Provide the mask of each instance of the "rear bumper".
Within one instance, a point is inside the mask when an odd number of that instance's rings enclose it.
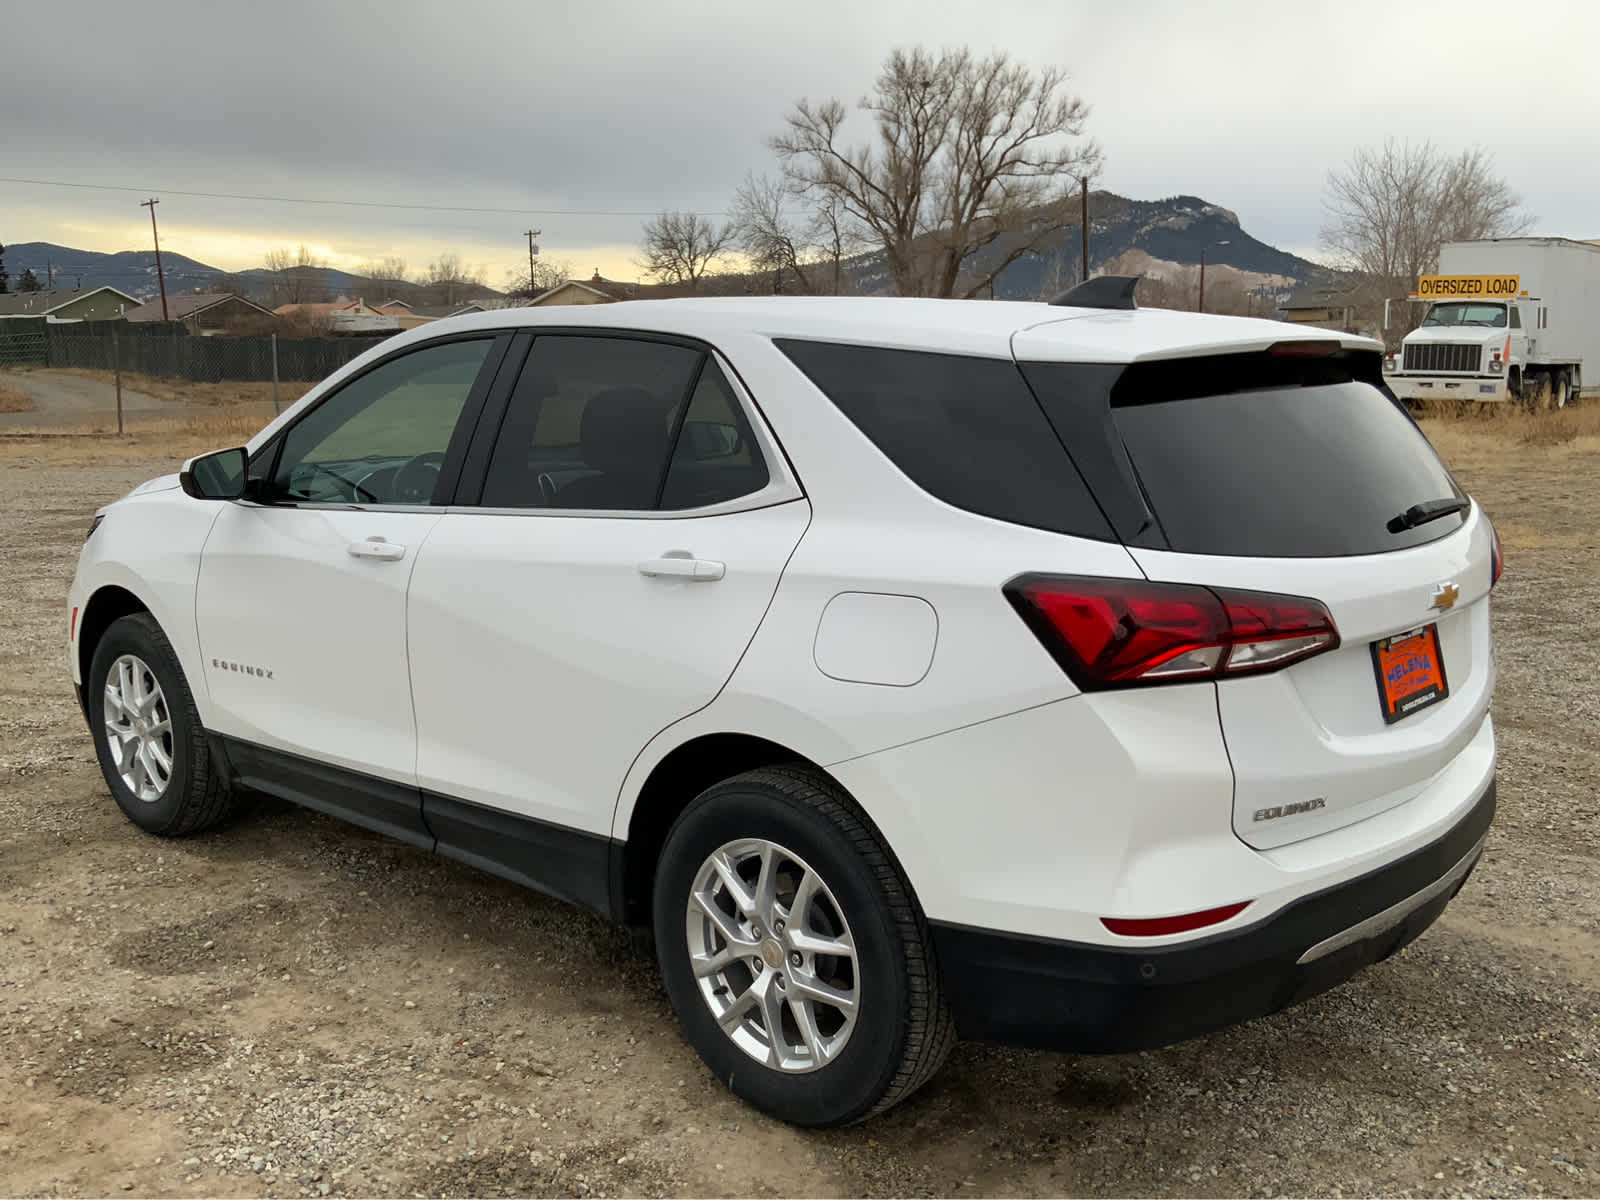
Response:
[[[1496,806],[1493,780],[1465,817],[1439,839],[1382,868],[1301,899],[1247,929],[1175,945],[1147,948],[1066,942],[935,922],[932,930],[946,992],[959,1035],[965,1039],[1084,1053],[1116,1053],[1163,1046],[1274,1012],[1334,986],[1415,939],[1438,917],[1477,862]]]

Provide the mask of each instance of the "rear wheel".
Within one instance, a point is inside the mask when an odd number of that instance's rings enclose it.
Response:
[[[802,769],[770,768],[744,774],[710,788],[686,809],[669,834],[659,860],[653,899],[656,949],[669,996],[690,1043],[735,1094],[779,1119],[807,1126],[836,1126],[882,1112],[932,1077],[955,1039],[943,1000],[926,924],[906,881],[853,801],[825,777]]]
[[[1563,370],[1554,372],[1550,377],[1551,381],[1551,393],[1550,406],[1554,409],[1560,409],[1566,407],[1569,401],[1569,390],[1567,373]]]
[[[236,794],[215,769],[193,698],[171,646],[155,619],[141,612],[114,621],[95,648],[85,686],[92,730],[101,770],[114,797],[128,818],[149,833],[177,837],[211,828],[231,815],[237,804]]]

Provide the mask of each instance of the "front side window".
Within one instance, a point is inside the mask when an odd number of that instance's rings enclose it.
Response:
[[[551,335],[536,339],[514,389],[489,462],[481,502],[485,507],[617,511],[698,508],[751,493],[765,485],[768,475],[740,408],[715,362],[700,350],[676,344],[617,337]]]
[[[388,361],[348,383],[312,410],[287,433],[273,478],[275,497],[286,501],[370,504],[425,505],[432,503],[450,440],[492,344],[491,337],[430,346]]]

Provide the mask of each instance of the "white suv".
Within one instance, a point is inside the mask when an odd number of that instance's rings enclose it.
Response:
[[[696,300],[476,313],[394,337],[329,378],[250,442],[142,486],[95,517],[70,594],[70,662],[111,793],[133,822],[156,835],[188,834],[223,822],[246,790],[281,796],[553,894],[651,934],[673,1008],[715,1075],[755,1106],[801,1125],[837,1125],[883,1110],[929,1079],[956,1037],[1089,1052],[1155,1047],[1285,1007],[1392,953],[1435,919],[1477,860],[1495,807],[1489,593],[1501,567],[1494,531],[1383,386],[1376,342],[1265,322],[1136,309],[1120,284],[1097,280],[1054,305],[877,299]]]

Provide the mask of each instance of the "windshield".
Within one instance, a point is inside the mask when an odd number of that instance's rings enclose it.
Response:
[[[1497,304],[1465,303],[1446,303],[1433,305],[1422,323],[1423,327],[1456,326],[1503,327],[1507,324],[1505,306]]]

